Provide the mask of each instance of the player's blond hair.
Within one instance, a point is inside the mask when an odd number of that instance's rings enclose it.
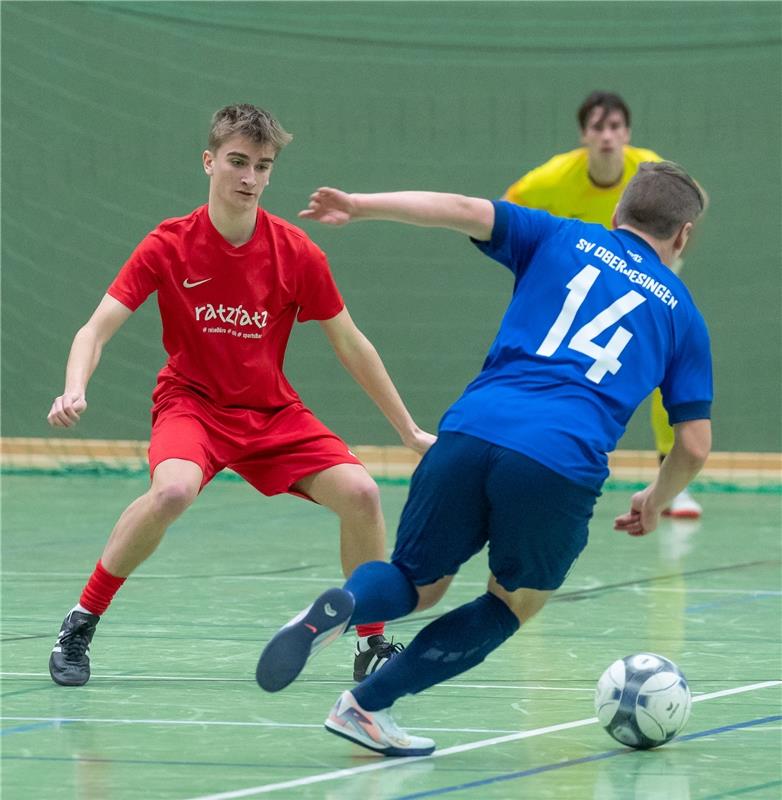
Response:
[[[250,104],[233,104],[225,107],[215,112],[212,118],[208,141],[208,149],[214,154],[226,140],[237,134],[245,136],[257,144],[271,144],[278,154],[293,138],[268,111]]]
[[[682,226],[688,222],[694,223],[704,210],[705,204],[704,195],[697,184],[680,165],[669,161],[641,163],[636,174],[628,184],[621,197],[616,210],[616,226],[628,225],[659,239],[665,240],[676,234]]]

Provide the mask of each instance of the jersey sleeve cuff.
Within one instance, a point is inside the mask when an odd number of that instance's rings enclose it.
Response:
[[[509,222],[509,210],[507,202],[499,200],[492,200],[495,213],[494,223],[490,240],[486,241],[478,240],[470,237],[470,241],[479,249],[484,252],[494,251],[503,244],[506,236]]]
[[[695,402],[685,403],[673,406],[668,411],[669,423],[672,425],[694,420],[711,418],[711,401],[697,401]]]
[[[135,303],[130,299],[121,291],[113,286],[109,286],[106,293],[130,310],[131,312],[135,312],[141,303]]]
[[[297,314],[297,322],[302,323],[310,321],[328,321],[338,315],[345,307],[344,301],[340,298],[338,303],[330,307],[310,311],[309,309],[300,308]]]

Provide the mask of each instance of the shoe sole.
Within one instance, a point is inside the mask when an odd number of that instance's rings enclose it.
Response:
[[[277,692],[289,685],[299,675],[310,656],[339,637],[347,627],[356,604],[349,593],[341,589],[330,589],[318,597],[309,609],[280,630],[270,641],[261,653],[256,670],[256,679],[261,688],[268,692]]]
[[[330,724],[330,720],[327,719],[324,726],[327,731],[346,740],[363,747],[373,752],[389,757],[420,757],[427,756],[434,752],[436,745],[430,747],[420,748],[398,748],[391,746],[384,748],[370,745],[369,743],[345,733],[341,726],[334,725]]]

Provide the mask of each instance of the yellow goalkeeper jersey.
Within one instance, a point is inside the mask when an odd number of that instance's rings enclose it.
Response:
[[[506,191],[504,199],[517,204],[547,211],[556,216],[575,218],[588,222],[599,223],[611,229],[611,219],[618,200],[624,189],[635,174],[640,163],[646,161],[663,161],[653,150],[624,146],[624,172],[620,182],[608,189],[594,185],[588,176],[588,156],[586,148],[579,148],[553,157],[545,163],[527,173]]]

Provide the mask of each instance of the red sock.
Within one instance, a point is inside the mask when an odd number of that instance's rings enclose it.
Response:
[[[376,635],[380,635],[384,633],[385,626],[385,622],[380,622],[376,623],[370,623],[358,625],[355,626],[356,632],[359,637],[366,637]]]
[[[106,571],[99,559],[96,565],[95,569],[84,588],[79,601],[80,605],[92,613],[98,615],[102,615],[108,607],[116,593],[127,578],[115,576]]]

